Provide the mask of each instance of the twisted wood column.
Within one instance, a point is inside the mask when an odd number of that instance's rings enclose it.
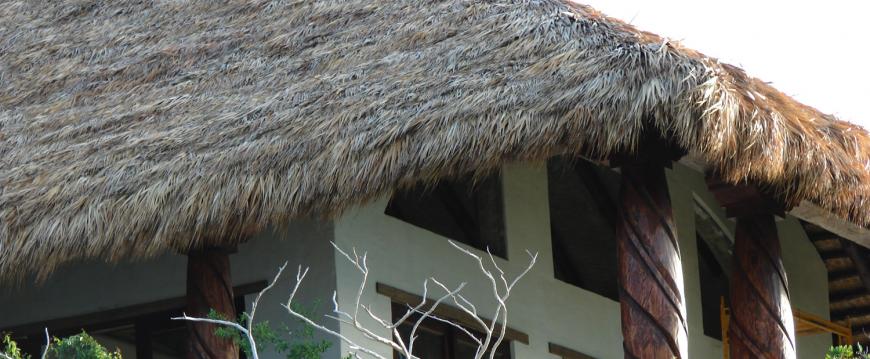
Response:
[[[234,302],[228,250],[220,248],[207,248],[189,252],[187,270],[187,305],[186,312],[189,316],[198,317],[207,317],[212,309],[226,318],[237,319]],[[239,350],[232,340],[218,338],[215,334],[216,324],[188,322],[188,359],[238,359]]]
[[[782,263],[780,246],[774,216],[770,214],[754,214],[738,218],[735,238],[734,261],[730,290],[731,316],[728,332],[731,357],[740,358],[792,359],[796,357],[794,327],[786,276]]]
[[[680,253],[673,221],[671,205],[663,165],[654,162],[622,166],[622,186],[619,204],[616,236],[618,243],[619,284],[622,323],[623,343],[626,358],[659,359],[688,358],[688,339]]]

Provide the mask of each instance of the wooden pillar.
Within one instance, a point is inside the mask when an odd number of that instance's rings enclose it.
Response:
[[[728,332],[731,357],[738,358],[794,359],[796,357],[794,327],[787,281],[781,258],[781,250],[773,214],[756,213],[738,217],[735,237],[734,260],[730,291],[731,313]]]
[[[151,332],[152,324],[150,318],[141,318],[136,320],[134,325],[136,354],[136,359],[153,359],[153,351],[152,330]]]
[[[225,318],[237,319],[237,314],[235,308],[230,271],[229,250],[221,248],[206,248],[192,251],[188,253],[187,279],[187,306],[186,313],[191,316],[200,317],[207,317],[212,309]],[[213,324],[188,322],[188,359],[238,359],[239,349],[231,340],[218,338],[214,333],[217,327]]]
[[[616,235],[618,246],[619,285],[624,353],[626,358],[659,359],[688,358],[688,338],[680,253],[672,213],[671,204],[664,169],[664,161],[645,161],[641,163],[630,163],[622,166],[622,187],[619,202]]]

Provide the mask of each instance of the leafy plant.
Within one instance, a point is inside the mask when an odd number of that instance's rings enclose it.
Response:
[[[62,339],[55,337],[50,344],[45,357],[56,359],[122,359],[121,353],[118,349],[114,352],[109,352],[92,337],[84,332]],[[31,355],[23,353],[12,338],[10,334],[5,334],[3,338],[3,346],[0,352],[0,358],[5,359],[32,359]]]
[[[0,350],[0,358],[9,359],[31,359],[31,356],[22,352],[20,348],[18,348],[17,343],[12,339],[11,335],[7,333],[3,338],[3,347],[1,352]]]
[[[325,352],[331,347],[332,343],[327,340],[318,340],[314,339],[315,329],[300,320],[301,327],[295,331],[290,330],[287,325],[282,325],[281,332],[291,334],[288,340],[272,327],[268,321],[264,321],[254,324],[251,329],[256,343],[258,352],[270,348],[289,359],[320,359]],[[250,344],[244,334],[230,327],[222,326],[215,329],[215,335],[221,338],[233,340],[249,358],[251,354]],[[295,308],[308,316],[313,315],[316,310],[315,306],[311,308]],[[228,320],[212,309],[207,317],[211,319]],[[242,313],[237,322],[243,325],[248,321],[248,313]]]
[[[854,347],[850,345],[832,346],[825,355],[825,359],[870,359],[870,348],[865,348],[860,345],[862,344],[858,344]]]
[[[48,351],[48,357],[60,359],[74,358],[79,359],[122,359],[120,350],[110,352],[96,341],[94,338],[84,332],[63,339],[55,338]]]

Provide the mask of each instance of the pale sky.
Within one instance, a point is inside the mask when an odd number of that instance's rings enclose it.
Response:
[[[826,1],[786,0],[573,0],[579,3],[587,4],[608,15],[630,23],[641,29],[659,34],[728,63],[740,66],[753,76],[772,83],[774,87],[808,105],[870,129],[870,14],[870,0],[830,0]]]

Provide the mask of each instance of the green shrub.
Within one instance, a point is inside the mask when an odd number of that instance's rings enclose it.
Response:
[[[67,359],[122,359],[121,352],[118,350],[110,352],[96,341],[95,339],[84,332],[62,339],[54,338],[48,353],[48,358]]]
[[[120,351],[110,352],[98,343],[95,339],[83,332],[82,333],[62,339],[54,338],[46,354],[47,358],[58,359],[122,359]],[[0,358],[7,359],[32,359],[31,355],[23,353],[9,334],[5,334],[3,340],[3,346],[0,352]]]
[[[22,353],[16,342],[12,338],[10,334],[5,334],[3,338],[3,344],[2,351],[0,351],[0,358],[9,359],[31,359],[30,355]]]
[[[315,328],[301,321],[300,329],[292,331],[285,325],[281,327],[281,332],[274,330],[266,320],[253,325],[252,330],[259,352],[270,348],[289,359],[320,359],[325,352],[331,347],[332,343],[327,340],[314,340]],[[62,339],[54,338],[47,353],[47,357],[53,359],[122,359],[121,351],[117,350],[112,353],[102,346],[92,337],[84,332]],[[233,340],[250,358],[251,348],[245,336],[234,328],[219,326],[214,333],[219,337]],[[8,333],[3,338],[3,344],[0,359],[33,359],[30,355],[23,353]],[[225,320],[213,309],[209,314],[209,318]],[[244,326],[247,321],[247,313],[242,313],[238,322]],[[298,311],[308,316],[314,313],[314,309],[305,310],[299,307]],[[285,338],[281,333],[289,333],[289,338]]]
[[[258,353],[270,348],[289,359],[320,359],[325,352],[331,347],[332,343],[327,340],[314,340],[315,329],[309,324],[299,321],[300,327],[297,331],[291,331],[287,325],[282,325],[280,332],[273,329],[268,321],[256,322],[252,327],[252,331],[257,347]],[[244,334],[232,327],[221,326],[215,329],[216,336],[233,340],[249,358],[251,355],[250,345]],[[313,309],[297,308],[297,311],[309,317],[317,310]],[[238,320],[239,325],[246,326],[248,314],[243,312]],[[209,314],[209,318],[224,320],[216,311],[212,310]],[[285,338],[280,333],[289,333],[289,339]]]
[[[868,348],[864,348],[858,343],[855,347],[848,345],[836,346],[832,346],[825,355],[825,359],[870,359],[870,351]]]

